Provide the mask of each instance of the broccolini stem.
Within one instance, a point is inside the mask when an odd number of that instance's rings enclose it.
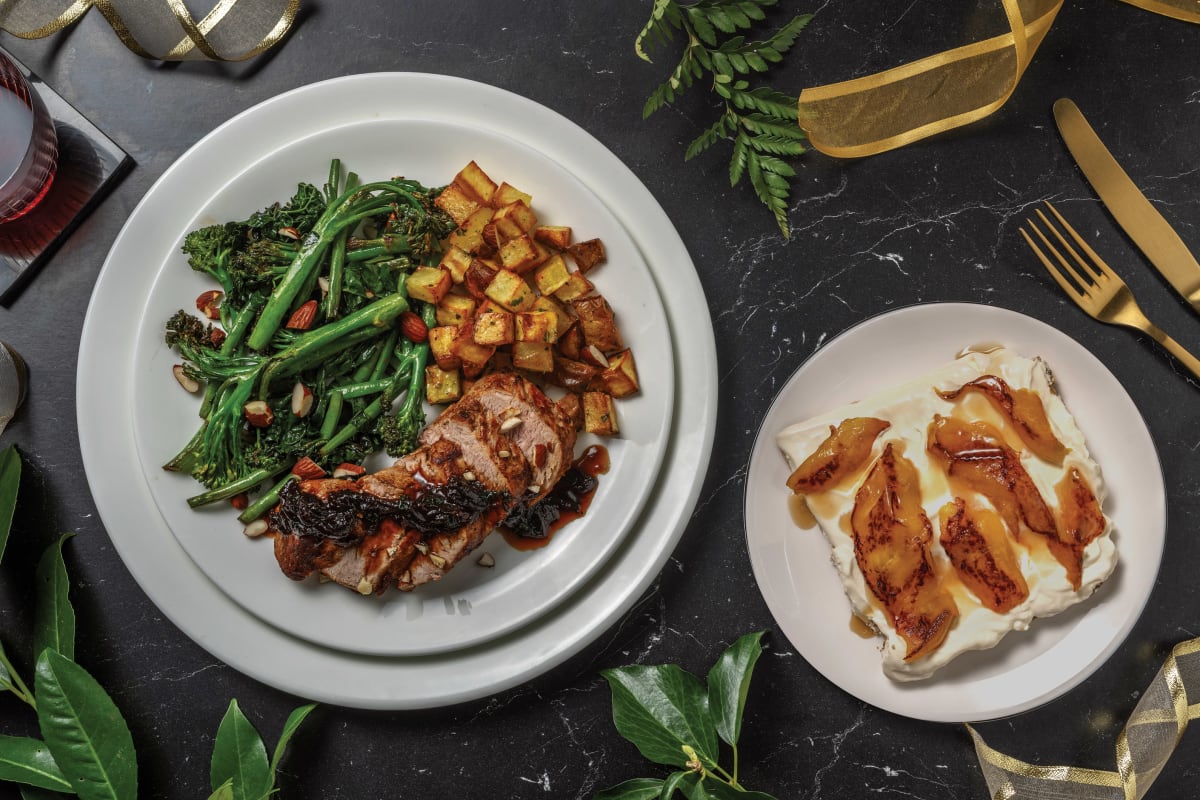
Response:
[[[364,408],[353,416],[337,433],[325,442],[318,451],[321,458],[327,456],[375,420],[391,406],[397,392],[410,376],[413,365],[410,360],[405,359],[401,363],[386,389]]]
[[[331,256],[328,278],[329,287],[325,298],[324,319],[329,320],[335,319],[339,315],[346,255],[346,247],[349,236],[349,229],[343,229],[338,235],[335,240]],[[358,185],[358,177],[356,173],[350,172],[347,177],[346,188],[351,189]]]
[[[352,399],[375,394],[386,389],[391,382],[391,378],[381,378],[372,380],[358,382],[347,384],[337,388],[335,393],[344,399]]]
[[[332,437],[336,429],[341,413],[345,399],[343,393],[339,390],[334,390],[329,396],[322,423],[320,434],[322,440],[327,440]]]
[[[313,271],[318,268],[326,251],[342,230],[350,230],[362,220],[385,211],[396,198],[420,205],[409,193],[410,182],[386,181],[366,184],[344,192],[321,216],[305,239],[287,272],[276,287],[248,337],[247,344],[251,350],[262,351],[269,347],[275,333]],[[372,191],[379,191],[380,195],[372,195]]]
[[[197,508],[247,492],[252,490],[262,482],[271,478],[281,470],[287,468],[287,464],[276,464],[269,467],[261,468],[255,470],[244,477],[216,489],[211,490],[187,499],[188,505],[192,508]]]
[[[287,483],[300,479],[293,473],[289,472],[272,487],[241,513],[238,518],[243,524],[247,524],[261,517],[269,511],[278,501],[280,491]]]

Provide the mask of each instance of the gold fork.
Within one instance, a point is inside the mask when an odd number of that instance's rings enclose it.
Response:
[[[1148,319],[1137,304],[1132,293],[1123,281],[1048,201],[1044,204],[1078,247],[1087,255],[1087,259],[1069,242],[1040,208],[1035,213],[1061,246],[1056,246],[1032,219],[1027,219],[1028,226],[1041,242],[1041,247],[1023,227],[1020,232],[1030,247],[1057,283],[1080,308],[1096,320],[1142,331],[1159,343],[1200,379],[1200,361]],[[1064,249],[1070,256],[1070,261],[1062,254]],[[1053,262],[1045,250],[1053,256]]]

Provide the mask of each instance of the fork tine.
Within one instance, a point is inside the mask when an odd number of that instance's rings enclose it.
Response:
[[[1064,276],[1035,242],[1024,228],[1020,228],[1019,231],[1031,249],[1041,262],[1052,277],[1059,285],[1077,304],[1084,299],[1083,293],[1069,280]],[[1035,232],[1044,240],[1037,228],[1029,221]]]
[[[1068,223],[1065,219],[1050,202],[1046,200],[1045,204],[1074,241],[1087,255],[1090,260],[1089,264],[1097,274],[1105,278],[1112,279],[1117,277],[1112,269],[1081,236],[1073,226]],[[1071,245],[1064,240],[1064,246],[1073,251]],[[1078,254],[1074,254],[1077,260],[1084,263]]]
[[[1027,218],[1026,220],[1050,253],[1074,280],[1081,293],[1085,295],[1095,281],[1079,256],[1066,241],[1040,209],[1038,209],[1038,216],[1049,230],[1070,254],[1075,259],[1075,263],[1082,266],[1087,276],[1081,275],[1062,253],[1061,249],[1045,235],[1037,223]]]

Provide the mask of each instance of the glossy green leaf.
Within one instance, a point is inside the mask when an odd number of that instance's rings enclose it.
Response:
[[[669,800],[674,797],[677,791],[682,791],[686,795],[698,781],[699,777],[698,773],[689,770],[672,773],[664,783],[660,796],[660,800]]]
[[[39,654],[46,648],[52,649],[68,659],[74,659],[75,615],[68,596],[69,580],[63,556],[63,545],[74,533],[66,533],[45,550],[36,568],[35,579],[37,590],[37,600],[35,613],[34,652]]]
[[[760,792],[735,788],[710,776],[691,784],[685,784],[683,790],[688,800],[776,800],[773,796]]]
[[[34,691],[37,698],[38,721],[42,735],[54,758],[75,791],[84,800],[134,800],[137,795],[137,765],[133,741],[125,720],[106,692],[86,670],[55,651],[49,649],[42,652],[37,661]]]
[[[23,800],[60,800],[69,797],[74,795],[29,786],[20,786],[20,795]]]
[[[232,779],[230,779],[212,792],[207,800],[233,800],[234,796]]]
[[[622,783],[599,792],[593,796],[593,800],[655,800],[660,797],[661,791],[664,783],[661,779],[637,778]]]
[[[210,787],[215,791],[228,781],[232,781],[233,797],[237,800],[258,800],[269,793],[273,787],[273,774],[270,769],[264,744],[256,729],[241,711],[236,699],[231,701],[218,729],[210,769]]]
[[[727,744],[736,745],[739,737],[746,700],[754,668],[762,652],[760,641],[763,635],[761,631],[742,636],[723,653],[711,669],[707,678],[709,708],[718,734]]]
[[[21,459],[15,447],[11,445],[0,452],[0,560],[2,560],[11,527],[21,475]]]
[[[73,791],[71,785],[64,776],[44,742],[30,737],[0,735],[0,782],[12,782],[41,788],[69,792]]]
[[[288,718],[272,755],[269,767],[270,774],[274,775],[283,756],[287,746],[293,736],[308,715],[316,708],[316,704],[309,704],[295,709]]]
[[[686,768],[689,759],[683,748],[688,745],[709,765],[716,763],[718,745],[716,732],[709,713],[707,691],[698,679],[675,665],[633,666],[607,670],[602,673],[611,686],[614,723],[619,733],[634,744],[645,758],[657,763]]]

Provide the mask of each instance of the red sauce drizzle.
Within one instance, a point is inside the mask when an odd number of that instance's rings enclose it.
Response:
[[[523,551],[537,549],[546,545],[557,531],[570,522],[583,516],[589,507],[599,483],[598,476],[609,472],[610,464],[608,451],[603,445],[594,445],[587,448],[549,493],[532,508],[540,509],[542,513],[524,515],[541,517],[538,522],[524,524],[519,531],[506,524],[499,531],[510,546]]]

